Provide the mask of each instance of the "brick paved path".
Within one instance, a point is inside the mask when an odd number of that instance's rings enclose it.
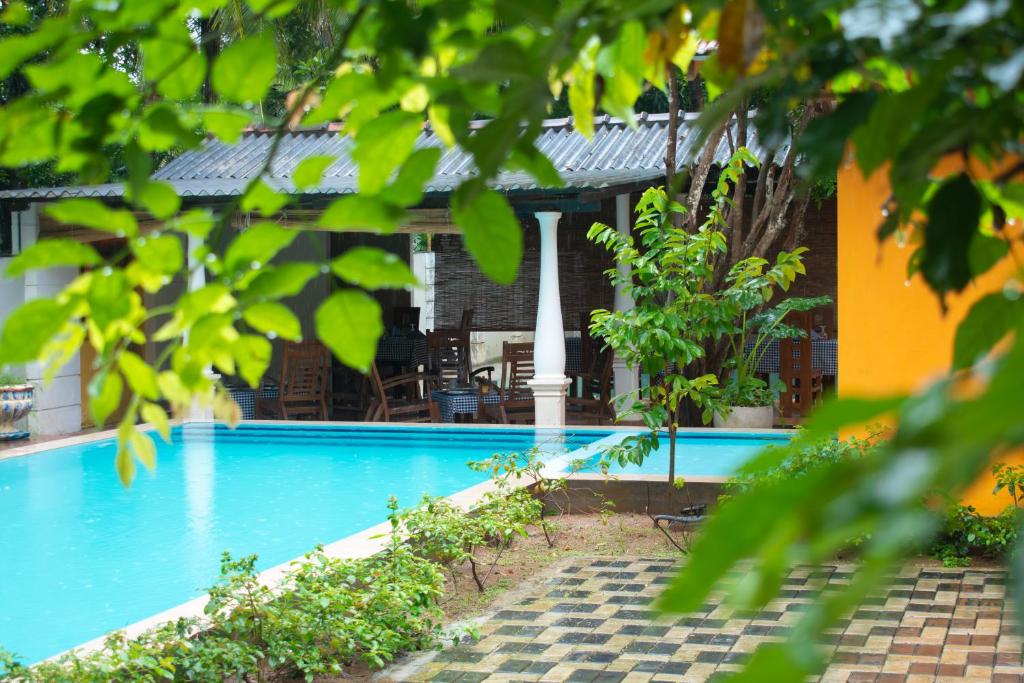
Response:
[[[720,604],[706,603],[700,612],[683,618],[655,618],[647,606],[677,569],[673,561],[657,559],[593,559],[559,566],[520,603],[492,614],[481,626],[481,640],[439,653],[403,679],[412,681],[463,682],[571,681],[582,682],[703,681],[716,678],[716,672],[736,670],[760,643],[781,639],[813,598],[815,583],[847,583],[853,567],[842,565],[795,571],[788,577],[781,596],[757,614],[730,614]],[[831,664],[822,681],[984,681],[1024,683],[1020,638],[1006,620],[1005,573],[997,571],[924,569],[910,565],[892,579],[885,594],[874,597],[829,634]]]

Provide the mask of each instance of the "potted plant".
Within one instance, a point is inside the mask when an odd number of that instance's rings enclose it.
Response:
[[[724,365],[725,378],[715,405],[714,426],[726,428],[769,428],[773,427],[775,406],[779,392],[785,389],[779,382],[772,386],[754,374],[773,341],[789,338],[797,338],[806,334],[805,330],[785,324],[786,315],[794,311],[806,311],[830,303],[830,297],[789,298],[770,308],[766,308],[776,288],[787,288],[793,277],[787,273],[803,273],[803,267],[798,257],[805,249],[801,248],[790,252],[780,252],[775,266],[766,270],[767,262],[762,259],[749,259],[739,262],[730,274],[733,285],[722,293],[735,305],[737,322],[729,341],[729,356]]]
[[[33,406],[34,387],[23,378],[4,372],[0,372],[0,441],[5,441],[26,438],[30,435],[27,431],[17,429],[16,423],[30,412]]]

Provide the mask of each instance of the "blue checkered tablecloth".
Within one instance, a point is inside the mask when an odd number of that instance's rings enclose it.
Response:
[[[825,340],[812,340],[812,367],[821,370],[824,376],[837,376],[837,339],[827,339]],[[779,372],[780,361],[779,354],[779,340],[774,340],[768,345],[756,371],[767,374]],[[753,343],[749,342],[746,347],[748,351],[752,348]]]
[[[565,364],[565,373],[568,375],[578,375],[583,372],[582,363],[582,342],[580,337],[565,337],[565,344],[566,359]]]
[[[398,364],[411,368],[427,365],[427,351],[426,338],[422,336],[413,337],[393,336],[386,336],[379,339],[376,356],[376,362],[386,364]]]
[[[496,405],[500,402],[500,395],[496,392],[491,392],[487,394],[471,393],[451,393],[447,391],[434,389],[431,394],[434,401],[438,404],[441,417],[443,422],[454,422],[455,414],[474,414],[478,413],[481,399],[485,404]]]
[[[229,387],[228,390],[234,401],[239,405],[242,415],[242,419],[249,420],[255,419],[255,408],[256,390],[246,387]],[[267,386],[262,389],[261,394],[261,398],[265,400],[277,400],[279,393],[277,386]]]

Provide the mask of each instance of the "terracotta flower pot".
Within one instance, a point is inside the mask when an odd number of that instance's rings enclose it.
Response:
[[[34,387],[30,384],[22,384],[20,385],[0,386],[0,440],[10,440],[26,438],[30,435],[27,431],[19,431],[16,427],[16,422],[27,415],[31,411],[33,404]]]
[[[730,409],[729,415],[723,416],[716,412],[713,419],[714,426],[718,428],[737,429],[769,429],[773,426],[774,418],[774,406],[748,407],[734,407]]]

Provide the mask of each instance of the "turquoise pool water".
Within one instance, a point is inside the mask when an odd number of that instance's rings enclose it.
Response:
[[[791,438],[785,433],[735,433],[712,431],[705,433],[684,433],[677,436],[676,471],[681,476],[729,476],[755,454],[765,447],[786,445]],[[659,449],[639,466],[631,464],[621,467],[616,464],[610,470],[610,474],[644,474],[659,475],[668,473],[669,455],[668,437],[666,432],[659,440]],[[600,458],[599,453],[589,457],[588,468],[593,469]]]
[[[115,443],[103,440],[0,461],[0,644],[29,661],[39,660],[194,598],[218,576],[220,553],[259,554],[261,569],[276,565],[308,552],[315,544],[332,542],[385,520],[388,496],[395,495],[403,505],[413,505],[424,493],[447,496],[485,479],[464,465],[497,452],[521,451],[536,445],[555,450],[573,450],[608,436],[609,431],[575,430],[561,442],[549,431],[489,429],[244,425],[233,431],[211,425],[193,424],[174,430],[172,445],[158,441],[158,468],[153,475],[141,470],[131,489],[122,488],[114,471]]]

